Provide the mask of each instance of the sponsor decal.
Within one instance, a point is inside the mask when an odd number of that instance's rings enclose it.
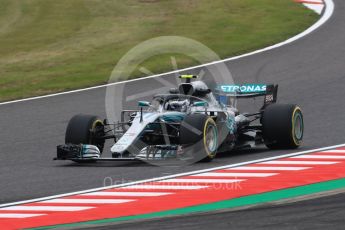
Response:
[[[127,145],[115,144],[112,149],[112,151],[117,152],[115,151],[120,151],[118,152],[125,150],[126,146]]]
[[[130,135],[132,136],[126,135],[124,135],[124,137],[123,135],[115,145],[126,145],[132,142],[135,137],[135,135]]]
[[[222,92],[229,93],[262,93],[266,92],[266,85],[264,84],[246,84],[244,85],[222,85],[218,86],[218,90],[219,88]]]

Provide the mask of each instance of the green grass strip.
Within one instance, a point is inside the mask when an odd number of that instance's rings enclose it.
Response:
[[[284,199],[293,198],[306,195],[343,188],[345,187],[345,178],[323,182],[302,186],[286,189],[278,190],[270,192],[246,196],[238,198],[216,202],[214,203],[200,205],[183,208],[176,209],[165,211],[133,216],[128,216],[117,218],[113,218],[100,220],[58,225],[42,227],[38,228],[31,228],[34,229],[50,229],[64,227],[81,227],[84,225],[100,224],[116,222],[123,221],[143,219],[161,217],[174,215],[178,215],[187,214],[199,212],[206,212],[218,210],[225,209],[240,207],[244,206],[260,204]]]
[[[0,0],[0,101],[4,101],[41,95],[98,85],[107,83],[114,67],[123,56],[135,46],[149,39],[164,36],[174,35],[193,39],[204,44],[214,51],[222,58],[231,57],[281,42],[303,31],[319,19],[319,15],[303,6],[291,0],[219,0],[215,1],[203,0],[167,0],[163,1],[135,0],[35,0]],[[175,67],[171,64],[171,56],[175,56],[178,69],[196,65],[201,63],[183,54],[172,53],[164,55],[156,55],[147,59],[136,68],[129,78],[145,77],[138,67],[144,67],[156,74],[174,70]],[[128,80],[125,76],[115,80],[117,81]],[[202,63],[214,61],[214,57]]]

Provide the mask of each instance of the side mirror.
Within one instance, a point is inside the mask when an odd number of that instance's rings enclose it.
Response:
[[[194,101],[193,106],[198,107],[202,107],[200,106],[205,107],[209,104],[205,101],[196,101],[198,102],[195,102]]]
[[[138,106],[141,107],[146,107],[150,106],[150,102],[146,101],[138,101]]]
[[[148,107],[150,106],[150,102],[146,101],[138,101],[138,105],[140,108],[140,122],[143,122],[143,107]]]

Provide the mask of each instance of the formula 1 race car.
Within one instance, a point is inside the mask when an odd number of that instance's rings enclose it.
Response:
[[[138,101],[138,110],[123,110],[121,114],[121,121],[111,124],[107,121],[91,115],[76,115],[68,123],[65,138],[65,144],[57,146],[57,160],[71,160],[77,162],[110,161],[145,160],[163,160],[174,159],[194,162],[201,161],[209,161],[215,158],[217,152],[226,152],[234,149],[245,148],[252,148],[260,144],[265,144],[269,149],[288,148],[298,148],[302,143],[304,128],[302,111],[298,106],[291,104],[276,104],[277,98],[278,85],[253,84],[233,85],[218,85],[211,90],[203,81],[196,80],[197,76],[189,75],[180,75],[185,82],[172,89],[166,94],[154,95],[152,102]],[[263,106],[255,113],[240,113],[233,105],[234,99],[260,97],[264,97]],[[101,158],[105,142],[107,139],[112,139],[116,142],[111,148],[112,158]]]

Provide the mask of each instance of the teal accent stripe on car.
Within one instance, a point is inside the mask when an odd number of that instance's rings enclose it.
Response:
[[[166,114],[162,115],[162,119],[166,122],[180,122],[185,118],[186,114],[180,113],[168,113],[170,114]]]

